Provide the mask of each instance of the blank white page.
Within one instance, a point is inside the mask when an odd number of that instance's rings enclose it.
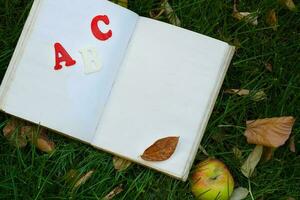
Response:
[[[37,9],[29,19],[26,25],[11,63],[7,74],[1,88],[1,109],[8,113],[33,122],[89,143],[94,135],[98,121],[110,92],[114,80],[123,58],[138,18],[136,14],[108,1],[102,0],[35,0],[33,8]],[[97,51],[101,61],[102,70],[91,74],[84,73],[84,64],[79,50],[93,46]],[[54,44],[57,42],[61,43],[66,50],[77,63],[71,67],[65,67],[63,62],[63,68],[58,71],[54,71],[55,59]],[[114,33],[108,41],[100,41],[93,36],[91,29],[91,20],[98,15],[107,15],[111,21],[109,25],[99,22],[99,26],[104,33],[110,29]]]
[[[218,92],[228,66],[227,59],[231,60],[232,49],[228,44],[184,29],[146,18],[141,17],[138,23],[131,41],[124,61],[121,67],[99,125],[93,143],[97,147],[166,173],[180,179],[186,180],[188,173],[196,152]],[[148,162],[139,158],[145,149],[158,139],[169,136],[180,136],[179,143],[175,152],[170,159],[160,162]]]

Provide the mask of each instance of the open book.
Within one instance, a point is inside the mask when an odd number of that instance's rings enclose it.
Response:
[[[105,0],[35,0],[11,61],[1,85],[0,96],[0,107],[2,111],[35,123],[94,146],[94,147],[157,170],[182,180],[186,180],[229,64],[235,48],[221,41],[165,23],[139,16],[133,12]],[[174,153],[168,160],[160,162],[145,161],[140,157],[144,150],[157,140],[169,136],[180,136],[179,143]]]

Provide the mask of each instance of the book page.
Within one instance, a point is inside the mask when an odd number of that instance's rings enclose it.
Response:
[[[125,59],[117,77],[113,88],[92,144],[97,148],[103,149],[128,159],[158,170],[178,178],[185,180],[202,136],[207,122],[228,66],[226,62],[231,48],[228,44],[215,39],[164,23],[141,17],[138,23],[128,49]],[[160,162],[149,162],[141,159],[144,150],[157,140],[169,136],[179,136],[179,142],[176,150],[170,159]]]
[[[14,70],[9,74],[5,85],[1,85],[1,109],[8,113],[41,125],[89,143],[94,135],[96,127],[110,92],[114,80],[124,56],[130,39],[139,16],[134,13],[108,1],[102,0],[36,0],[35,4],[38,9],[28,30],[24,30],[21,38],[24,38],[15,53],[9,68]]]

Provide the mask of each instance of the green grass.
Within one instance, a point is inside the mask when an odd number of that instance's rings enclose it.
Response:
[[[259,26],[253,26],[235,20],[232,16],[232,1],[213,0],[209,1],[199,0],[175,0],[170,2],[182,22],[182,27],[241,46],[235,55],[226,77],[224,83],[208,125],[202,144],[210,155],[224,161],[231,171],[233,175],[237,186],[248,187],[248,180],[240,173],[241,164],[255,146],[247,144],[243,132],[243,128],[247,119],[251,119],[290,115],[297,117],[293,130],[299,150],[300,132],[299,114],[300,110],[300,13],[290,11],[282,7],[275,0],[249,1],[241,1],[238,8],[242,11],[259,11]],[[55,134],[49,136],[56,142],[56,151],[50,155],[42,153],[30,145],[23,149],[18,149],[10,145],[1,133],[0,160],[0,199],[100,199],[121,183],[125,190],[114,199],[152,199],[156,200],[177,199],[193,199],[190,189],[189,182],[178,181],[138,165],[134,165],[124,172],[116,172],[113,167],[111,155],[97,150],[91,147]],[[274,200],[284,200],[290,196],[300,200],[300,158],[299,153],[291,153],[286,145],[276,150],[274,157],[270,162],[260,162],[251,180],[252,189],[255,199]],[[29,11],[32,1],[28,0],[0,0],[0,73],[3,77]],[[78,169],[82,174],[92,169],[96,170],[92,177],[83,186],[72,192],[71,188],[64,180],[64,176],[69,169]],[[243,97],[223,93],[225,88],[246,88],[252,90],[264,90],[268,96],[266,100],[255,102],[249,96]],[[158,4],[150,0],[135,0],[129,2],[129,8],[143,16],[148,16],[150,9],[155,8]],[[277,10],[279,27],[277,31],[273,31],[265,22],[266,12],[273,8]],[[243,159],[234,158],[232,147],[238,147],[243,153]],[[1,128],[5,125],[8,116],[1,114],[0,119]],[[265,63],[271,63],[273,67],[273,72],[268,72],[265,68]],[[199,150],[195,163],[204,159],[204,155]],[[236,125],[237,127],[218,128],[218,125]]]

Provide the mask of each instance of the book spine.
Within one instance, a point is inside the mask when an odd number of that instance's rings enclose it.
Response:
[[[34,0],[29,14],[24,26],[21,34],[14,52],[4,77],[1,84],[0,91],[0,109],[4,111],[5,111],[5,98],[11,82],[12,82],[17,66],[18,63],[23,54],[23,52],[27,39],[30,35],[32,28],[32,26],[36,18],[40,5],[41,0]]]

